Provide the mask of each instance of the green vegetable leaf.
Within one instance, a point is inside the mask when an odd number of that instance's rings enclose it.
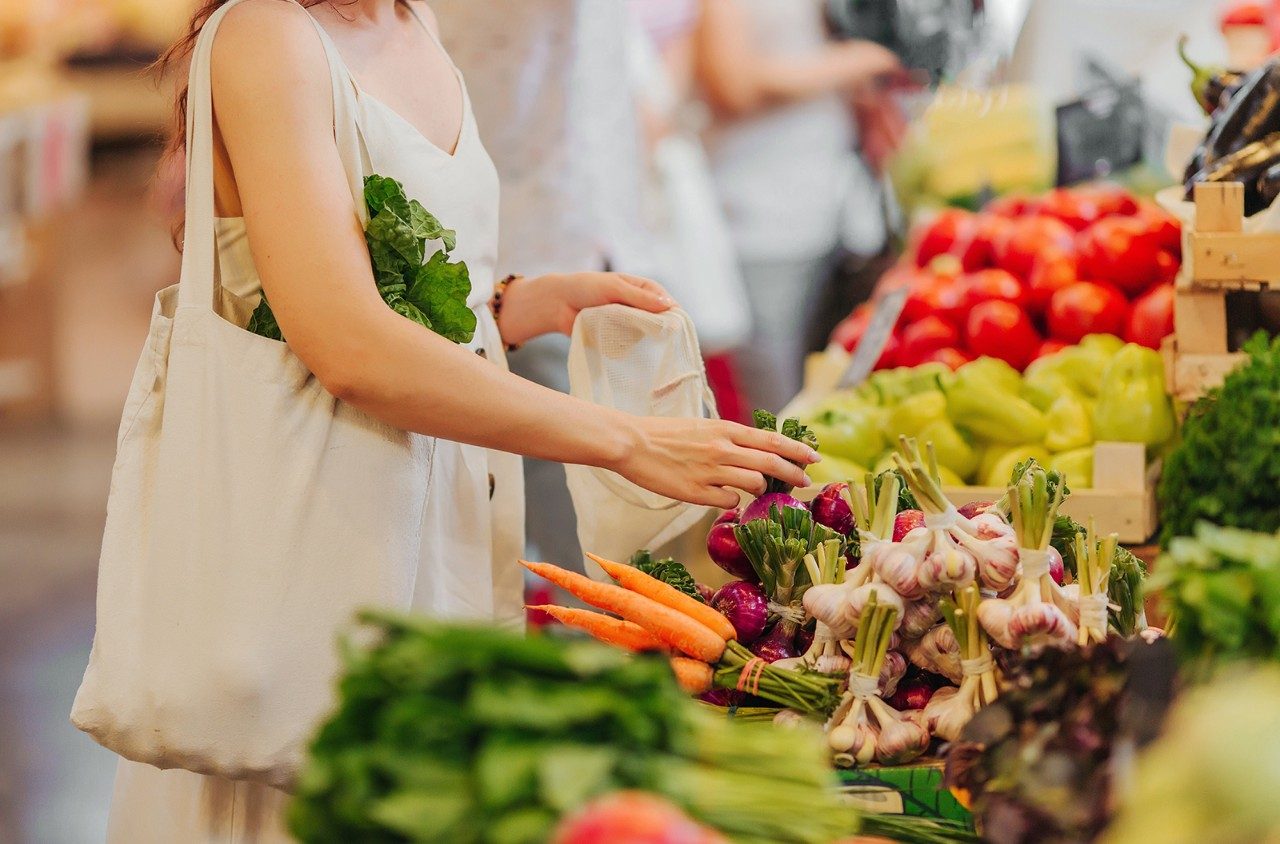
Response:
[[[406,218],[397,214],[390,203],[369,220],[365,233],[375,268],[382,272],[389,272],[400,267],[411,268],[422,264],[424,256],[424,245],[422,239],[418,238]],[[408,215],[407,205],[403,210]]]
[[[665,583],[698,600],[703,601],[692,576],[684,566],[673,558],[655,560],[649,550],[643,549],[635,553],[629,563],[640,571]]]
[[[429,319],[432,329],[447,339],[460,343],[469,343],[473,337],[477,324],[476,314],[467,305],[471,284],[466,263],[450,262],[445,252],[439,251],[415,272],[412,283],[406,293],[406,299],[413,304]]]
[[[451,253],[456,246],[456,232],[443,226],[436,217],[429,212],[416,200],[409,200],[409,221],[415,236],[425,240],[440,240],[443,244],[445,253]]]
[[[246,328],[249,332],[263,336],[273,340],[283,341],[283,337],[273,312],[264,294],[259,303],[251,315],[249,322]]]

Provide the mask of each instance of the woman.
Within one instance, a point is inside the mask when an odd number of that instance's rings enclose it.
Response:
[[[581,309],[616,302],[659,313],[672,304],[658,284],[608,272],[550,275],[512,281],[493,300],[498,186],[491,163],[479,141],[462,80],[438,41],[430,11],[419,2],[376,0],[304,4],[290,0],[211,0],[197,16],[193,30],[227,4],[209,48],[195,57],[211,66],[217,265],[223,299],[231,302],[265,293],[292,352],[330,394],[379,425],[436,438],[413,594],[391,596],[408,607],[442,616],[512,623],[520,618],[519,455],[609,468],[644,488],[681,500],[722,508],[736,504],[734,488],[761,491],[766,473],[802,486],[815,453],[774,434],[716,421],[627,417],[532,384],[507,373],[502,349],[550,332],[568,333]],[[454,258],[466,260],[474,287],[468,302],[479,321],[476,339],[466,346],[454,344],[391,311],[377,292],[336,136],[348,135],[352,119],[375,172],[395,179],[458,234]],[[108,838],[121,842],[284,841],[281,812],[286,796],[270,786],[121,761]],[[354,110],[337,109],[339,90],[347,84],[355,90]],[[334,630],[310,631],[318,648],[331,648]],[[222,315],[240,322],[244,310],[230,307]],[[236,490],[218,489],[209,495],[235,498]],[[488,553],[477,559],[477,534]],[[253,655],[229,654],[232,663]],[[177,48],[185,55],[195,38]]]
[[[859,254],[874,254],[884,237],[878,187],[857,155],[851,101],[880,78],[899,75],[902,68],[893,53],[869,41],[831,42],[825,29],[822,0],[704,0],[696,47],[697,78],[717,117],[708,144],[715,176],[741,264],[756,327],[751,341],[735,355],[750,405],[778,411],[799,391],[807,330],[842,246]]]

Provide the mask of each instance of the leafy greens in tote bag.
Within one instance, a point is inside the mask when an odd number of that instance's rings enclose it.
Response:
[[[394,311],[454,342],[468,344],[474,336],[478,318],[466,303],[472,287],[465,262],[450,262],[449,255],[456,246],[455,231],[446,228],[416,200],[407,198],[402,184],[394,179],[374,174],[364,180],[364,196],[369,218],[364,230],[377,287],[383,299]],[[250,332],[277,340],[284,339],[264,293],[247,326]],[[439,240],[443,246],[427,259],[426,242]]]

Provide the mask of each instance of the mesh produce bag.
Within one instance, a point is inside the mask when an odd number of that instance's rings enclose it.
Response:
[[[575,322],[568,361],[571,395],[634,415],[682,418],[716,418],[715,404],[707,384],[699,345],[691,320],[685,312],[676,308],[658,315],[621,305],[608,305],[582,311]],[[626,560],[639,548],[658,548],[698,523],[710,508],[683,503],[646,490],[609,471],[591,466],[567,465],[567,480],[577,517],[577,535],[583,550],[614,560]],[[586,561],[588,575],[603,579],[604,574],[593,562]]]

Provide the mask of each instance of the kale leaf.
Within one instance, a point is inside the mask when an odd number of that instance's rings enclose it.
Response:
[[[1243,347],[1249,357],[1244,365],[1227,376],[1222,386],[1210,392],[1190,409],[1179,444],[1167,455],[1158,492],[1162,546],[1168,548],[1175,537],[1192,535],[1198,521],[1265,532],[1280,530],[1280,502],[1276,499],[1280,483],[1280,336],[1270,341],[1261,333]]]
[[[369,215],[365,236],[375,281],[381,298],[398,314],[456,343],[468,343],[473,337],[478,322],[467,301],[472,288],[466,263],[449,261],[449,255],[456,246],[456,232],[446,228],[416,200],[407,198],[402,184],[393,179],[375,174],[365,178],[364,197]],[[283,338],[265,294],[249,320],[247,331],[278,340]],[[428,258],[426,248],[427,241],[439,241],[443,247]]]
[[[814,450],[818,450],[818,439],[810,428],[793,418],[784,419],[779,427],[777,416],[763,409],[758,409],[753,412],[754,427],[760,430],[775,431],[790,439],[803,443]],[[793,487],[776,478],[766,476],[766,487],[765,494],[776,493],[790,493]]]

